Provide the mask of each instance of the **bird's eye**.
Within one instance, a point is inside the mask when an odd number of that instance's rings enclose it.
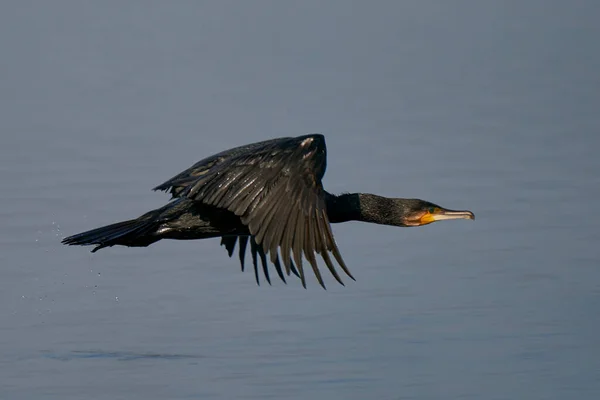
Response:
[[[434,207],[430,207],[428,210],[428,211],[430,214],[434,214],[435,213],[435,209]]]

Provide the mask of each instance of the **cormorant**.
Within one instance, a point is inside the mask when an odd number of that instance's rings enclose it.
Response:
[[[202,160],[152,190],[170,191],[173,200],[161,208],[149,212],[136,219],[120,222],[64,238],[61,243],[72,245],[96,245],[92,252],[112,245],[135,246],[147,246],[162,239],[199,239],[220,237],[231,258],[235,244],[239,241],[239,257],[243,271],[246,250],[249,241],[257,284],[259,282],[257,256],[260,257],[265,277],[270,284],[267,262],[268,254],[280,278],[285,282],[282,263],[288,276],[291,272],[300,277],[302,285],[306,287],[302,256],[307,259],[319,283],[325,288],[314,253],[319,254],[336,280],[343,285],[330,257],[330,252],[344,272],[354,280],[341,255],[334,239],[330,224],[351,221],[360,221],[405,227],[426,225],[435,221],[454,219],[475,219],[471,211],[452,211],[421,199],[388,198],[366,193],[331,194],[325,191],[321,181],[326,169],[326,147],[324,135],[312,134],[304,136],[273,139],[230,149]]]

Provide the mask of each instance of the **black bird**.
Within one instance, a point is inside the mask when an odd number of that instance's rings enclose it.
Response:
[[[147,246],[162,239],[199,239],[220,237],[231,258],[235,244],[239,241],[239,257],[243,271],[246,250],[249,241],[257,283],[259,282],[257,256],[260,258],[265,277],[270,284],[267,263],[268,254],[280,278],[285,282],[282,263],[288,276],[291,272],[300,277],[302,284],[306,288],[302,257],[307,259],[319,283],[325,287],[317,265],[315,253],[319,254],[336,280],[343,285],[330,257],[330,252],[344,272],[353,279],[336,245],[330,224],[355,220],[380,224],[405,227],[426,225],[435,221],[454,219],[475,219],[471,211],[452,211],[421,199],[388,198],[366,193],[350,193],[337,196],[324,191],[322,180],[326,167],[326,148],[324,135],[313,134],[292,138],[279,138],[230,149],[202,160],[152,190],[170,191],[173,200],[161,208],[149,212],[136,219],[116,223],[64,238],[61,243],[72,245],[96,245],[92,252],[112,245],[135,246]]]

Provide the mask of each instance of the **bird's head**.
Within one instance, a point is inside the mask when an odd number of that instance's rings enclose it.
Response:
[[[396,205],[400,209],[401,215],[402,226],[420,226],[443,220],[462,219],[467,219],[474,220],[475,218],[474,214],[470,211],[466,210],[454,210],[446,209],[433,203],[419,199],[395,199]]]

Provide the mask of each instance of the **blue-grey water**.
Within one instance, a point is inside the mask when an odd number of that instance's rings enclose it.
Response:
[[[328,1],[100,2],[94,1],[2,1],[0,12],[0,399],[600,399],[600,156],[600,6],[595,1]],[[330,192],[358,191],[427,199],[447,207],[473,210],[478,220],[448,222],[408,229],[353,223],[333,226],[337,242],[357,280],[342,288],[327,276],[328,291],[321,290],[312,276],[305,291],[297,280],[257,287],[252,273],[243,273],[216,240],[186,242],[164,241],[147,248],[111,248],[92,255],[87,248],[61,246],[60,240],[67,235],[138,215],[166,203],[169,196],[149,190],[203,157],[234,146],[274,137],[300,135],[315,131],[327,135],[328,170],[323,183]]]

